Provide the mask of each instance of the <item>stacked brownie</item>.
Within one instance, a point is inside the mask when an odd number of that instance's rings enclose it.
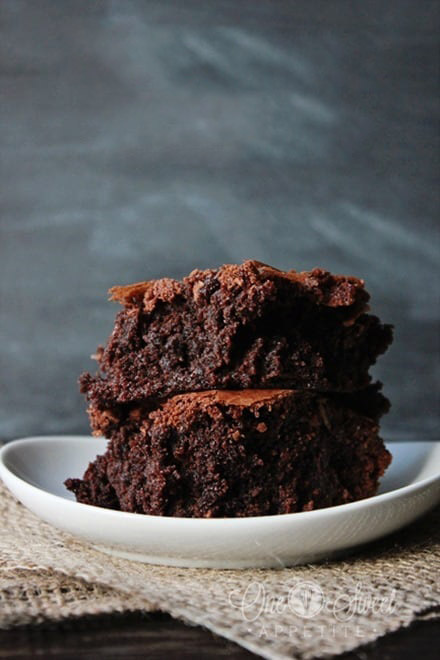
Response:
[[[369,296],[361,279],[333,275],[318,268],[310,272],[280,271],[253,260],[239,265],[226,265],[216,270],[194,271],[181,281],[166,278],[111,289],[111,298],[123,305],[106,346],[97,350],[98,374],[81,376],[81,390],[87,395],[93,432],[109,438],[108,450],[89,465],[82,479],[68,479],[66,484],[80,502],[129,511],[159,515],[197,517],[249,516],[297,512],[348,502],[373,495],[391,458],[378,434],[380,417],[390,407],[377,384],[371,384],[369,368],[392,341],[392,328],[367,312]]]

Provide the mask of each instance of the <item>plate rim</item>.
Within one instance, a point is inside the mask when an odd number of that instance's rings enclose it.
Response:
[[[54,434],[19,438],[8,442],[0,448],[0,476],[9,490],[11,490],[5,480],[4,475],[17,482],[19,486],[33,490],[45,496],[59,505],[79,507],[85,507],[88,511],[92,510],[108,517],[121,517],[139,520],[161,522],[160,524],[172,523],[180,525],[193,526],[202,524],[206,526],[220,523],[227,526],[239,526],[266,521],[286,521],[310,519],[324,515],[332,517],[340,513],[382,504],[425,489],[440,480],[440,473],[431,476],[411,484],[383,493],[352,502],[313,510],[282,514],[273,514],[256,516],[215,518],[162,516],[122,511],[78,502],[53,493],[31,483],[17,474],[6,465],[7,455],[11,449],[21,445],[53,442],[58,443],[67,440],[88,441],[94,436],[86,435],[64,434]],[[430,444],[433,450],[440,445],[440,441],[422,441],[418,444]],[[389,441],[386,446],[396,444],[416,444],[417,441],[398,442]],[[95,439],[106,439],[100,437]]]

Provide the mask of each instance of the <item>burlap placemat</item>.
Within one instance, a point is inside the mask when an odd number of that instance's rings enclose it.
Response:
[[[277,570],[230,570],[184,569],[152,566],[109,557],[40,521],[15,500],[0,483],[0,627],[7,628],[14,625],[95,613],[137,610],[161,610],[187,622],[201,625],[267,658],[309,658],[333,655],[355,648],[422,617],[440,616],[440,508],[408,529],[358,552],[355,556],[337,562]]]

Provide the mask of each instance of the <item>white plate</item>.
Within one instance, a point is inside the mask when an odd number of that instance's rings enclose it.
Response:
[[[393,462],[382,481],[379,495],[353,503],[307,512],[269,516],[230,519],[199,519],[152,516],[115,511],[77,503],[62,484],[67,477],[82,476],[88,462],[105,449],[105,439],[85,436],[49,436],[18,440],[4,446],[0,453],[0,476],[15,496],[29,509],[47,522],[92,544],[101,550],[123,557],[150,563],[189,567],[243,568],[248,567],[283,567],[327,558],[390,533],[413,521],[440,501],[440,443],[411,442],[389,444],[393,456]]]

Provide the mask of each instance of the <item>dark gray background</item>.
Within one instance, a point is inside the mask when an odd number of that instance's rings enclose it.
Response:
[[[439,233],[436,221],[439,208],[438,57],[438,2],[404,1],[296,0],[292,2],[199,0],[87,2],[1,0],[1,252],[0,257],[2,386],[0,436],[6,439],[26,434],[87,431],[88,425],[75,380],[82,369],[93,367],[88,356],[110,331],[116,307],[105,299],[110,285],[167,275],[181,277],[195,267],[210,267],[254,257],[282,268],[306,269],[317,266],[366,278],[374,311],[396,326],[396,343],[375,369],[394,405],[385,425],[386,438],[436,438],[438,401]]]

